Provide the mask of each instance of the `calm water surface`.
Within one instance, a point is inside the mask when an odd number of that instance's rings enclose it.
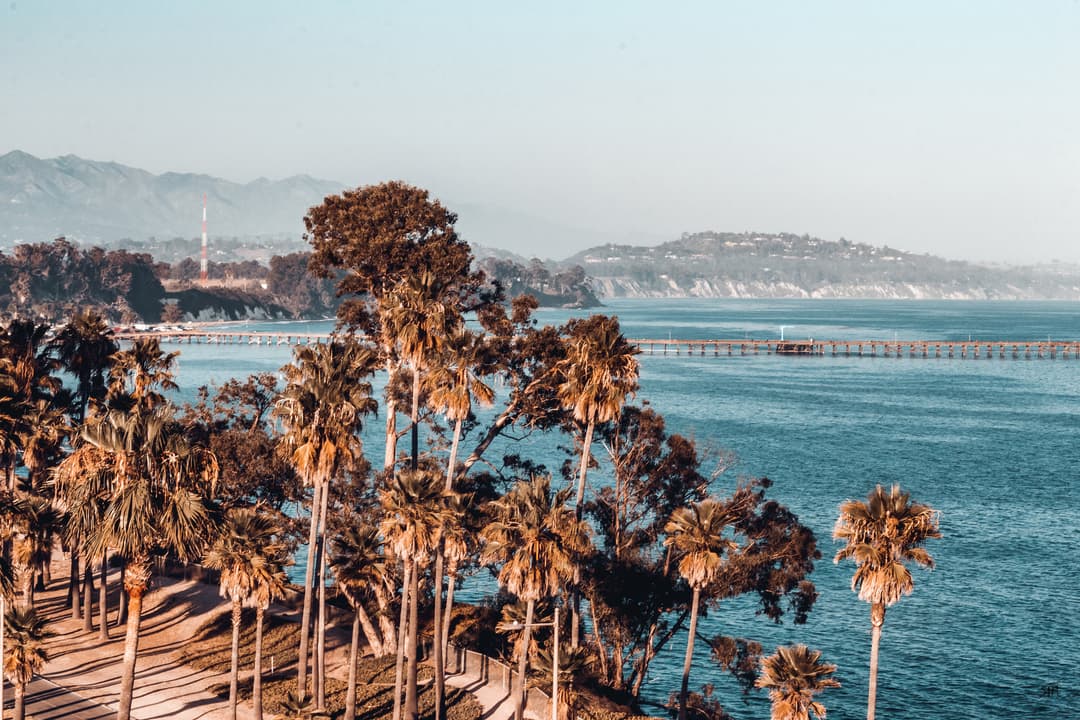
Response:
[[[758,639],[770,650],[777,644],[800,642],[822,649],[826,660],[836,663],[843,687],[823,695],[831,719],[864,717],[869,645],[869,609],[850,589],[851,565],[834,566],[831,531],[840,501],[864,497],[875,483],[896,483],[942,512],[942,539],[929,544],[938,566],[933,572],[915,570],[916,592],[889,610],[882,638],[878,714],[881,718],[1080,718],[1080,672],[1077,661],[1080,573],[1075,551],[1080,544],[1079,450],[1080,361],[784,357],[642,357],[641,398],[666,417],[670,429],[694,437],[701,447],[732,450],[739,464],[716,482],[717,492],[729,490],[740,476],[769,476],[775,483],[769,494],[789,506],[816,532],[824,557],[812,575],[821,596],[806,626],[776,625],[754,614],[754,602],[739,598],[712,610],[702,624],[702,637],[722,633]],[[787,338],[852,339],[1080,339],[1080,305],[1056,302],[1002,303],[997,302],[624,300],[611,302],[601,311],[618,315],[627,336],[657,338],[777,338],[782,324]],[[199,385],[279,367],[289,359],[286,347],[184,346],[180,360],[180,380],[185,396]],[[698,644],[691,686],[713,681],[724,704],[738,718],[768,718],[768,699],[756,694],[745,703],[731,679],[714,670],[703,642]],[[681,638],[654,665],[644,693],[659,701],[678,686],[685,643]],[[551,438],[514,447],[558,466]],[[475,600],[491,590],[490,581],[480,577],[462,595]],[[550,310],[539,313],[540,322],[562,322],[570,313]],[[367,439],[377,457],[381,417]],[[1057,694],[1044,695],[1044,686],[1059,685]],[[600,470],[590,480],[603,483]]]

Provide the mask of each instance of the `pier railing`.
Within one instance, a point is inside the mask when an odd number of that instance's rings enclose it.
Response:
[[[627,341],[645,355],[696,356],[728,357],[766,355],[959,359],[1080,359],[1080,340],[876,340],[872,339],[846,340],[709,339],[705,340],[632,338]],[[297,345],[327,342],[332,336],[328,333],[211,331],[186,330],[182,332],[157,331],[115,333],[118,340],[130,340],[142,337],[156,337],[164,343],[219,345]]]

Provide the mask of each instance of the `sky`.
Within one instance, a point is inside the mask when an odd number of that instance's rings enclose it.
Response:
[[[0,0],[0,155],[16,148],[44,158],[72,154],[151,170],[206,173],[237,181],[306,174],[355,186],[396,178],[428,188],[447,204],[496,208],[564,227],[661,240],[702,230],[806,233],[970,260],[1019,263],[1080,260],[1080,4],[1077,0],[859,1],[567,2],[200,2]]]

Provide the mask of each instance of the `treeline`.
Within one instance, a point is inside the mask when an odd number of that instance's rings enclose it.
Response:
[[[573,265],[561,271],[551,272],[539,258],[533,258],[527,266],[506,258],[488,257],[480,261],[480,266],[488,276],[500,282],[510,297],[528,294],[535,296],[542,307],[572,307],[585,308],[598,307],[600,303],[590,286],[588,277],[581,265]]]
[[[246,317],[312,319],[333,316],[341,302],[337,294],[338,277],[318,278],[308,270],[311,251],[272,256],[267,266],[253,260],[208,263],[208,285],[199,284],[200,262],[187,257],[171,265],[158,262],[150,255],[126,250],[84,249],[62,237],[51,242],[18,245],[8,254],[0,253],[0,312],[9,317],[30,317],[54,322],[71,316],[80,309],[91,308],[113,323],[168,322],[196,319],[241,319]],[[509,298],[531,293],[545,306],[593,307],[598,304],[580,267],[550,274],[537,259],[527,268],[513,262],[490,258],[480,261],[490,287],[499,284]]]

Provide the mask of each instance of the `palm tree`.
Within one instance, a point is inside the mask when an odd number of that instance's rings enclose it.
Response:
[[[332,540],[332,567],[336,581],[342,592],[354,609],[354,618],[350,645],[348,681],[345,703],[344,718],[355,718],[357,682],[357,664],[359,653],[359,636],[362,627],[375,657],[383,654],[382,643],[364,607],[364,601],[376,585],[387,583],[386,567],[377,528],[359,526],[358,521],[338,530]]]
[[[108,394],[112,402],[118,406],[132,404],[145,408],[152,408],[164,404],[165,398],[158,390],[172,391],[178,388],[174,380],[174,365],[180,351],[165,353],[161,350],[159,338],[154,337],[136,339],[129,348],[114,353],[109,371],[109,381]]]
[[[262,670],[263,642],[265,613],[273,600],[283,598],[291,591],[284,567],[293,563],[288,547],[281,543],[275,543],[261,548],[262,562],[252,564],[252,591],[244,604],[255,607],[256,615],[256,625],[253,676],[253,700],[255,720],[263,720]]]
[[[463,424],[470,414],[473,398],[483,405],[492,405],[495,395],[494,390],[479,379],[476,372],[484,350],[483,336],[469,331],[462,323],[446,343],[446,350],[428,379],[430,386],[429,403],[436,411],[444,414],[454,425],[451,447],[447,463],[445,486],[447,493],[452,491]],[[439,642],[446,634],[443,615],[442,607],[443,577],[446,551],[441,543],[437,551],[434,573],[435,584],[434,631],[435,642],[433,656],[435,680],[435,719],[441,720],[445,713],[445,642]]]
[[[501,564],[498,579],[500,585],[526,603],[526,613],[520,652],[515,701],[515,719],[522,720],[526,699],[526,666],[536,600],[546,597],[554,597],[567,581],[571,579],[579,557],[588,546],[587,527],[566,505],[571,493],[569,488],[552,494],[549,477],[544,476],[518,482],[507,494],[491,504],[492,520],[481,533],[484,545],[480,561],[485,564]]]
[[[836,665],[821,662],[821,651],[808,649],[804,644],[778,647],[775,654],[761,660],[761,673],[755,683],[757,688],[768,688],[772,707],[771,720],[809,720],[811,711],[818,718],[824,720],[826,713],[824,705],[814,700],[815,696],[826,689],[840,687],[840,683],[830,676],[836,671]]]
[[[14,685],[14,720],[23,720],[24,716],[26,685],[30,682],[34,675],[42,670],[49,657],[44,646],[44,641],[55,634],[46,628],[46,621],[32,608],[11,608],[4,613],[3,621],[7,628],[9,644],[3,657],[3,675]]]
[[[433,273],[426,271],[418,275],[403,277],[384,299],[379,313],[384,346],[391,348],[412,371],[411,440],[411,470],[418,470],[420,393],[423,381],[423,374],[428,371],[431,360],[463,320],[452,306],[442,300],[445,290],[439,278]]]
[[[107,324],[101,316],[92,310],[88,309],[79,313],[57,334],[51,345],[61,366],[77,378],[76,396],[79,413],[76,419],[80,423],[85,420],[88,406],[91,401],[104,401],[107,388],[106,381],[112,357],[119,349]]]
[[[686,720],[686,707],[689,679],[696,633],[701,591],[716,579],[721,569],[723,552],[732,552],[738,545],[724,532],[736,519],[728,506],[715,498],[709,498],[676,510],[663,528],[668,535],[663,542],[677,553],[679,572],[692,588],[692,600],[687,644],[681,685],[678,720]]]
[[[574,420],[583,428],[575,508],[577,520],[582,518],[587,471],[590,463],[590,448],[596,425],[615,419],[620,413],[627,396],[636,393],[639,368],[635,356],[638,351],[626,341],[620,330],[617,318],[599,315],[570,323],[565,357],[553,367],[559,382],[557,396],[564,409],[572,411]],[[580,594],[577,589],[580,579],[580,569],[575,572],[571,630],[571,647],[578,648],[580,627]]]
[[[401,711],[402,666],[406,663],[404,713],[407,720],[416,720],[418,713],[417,696],[419,573],[429,562],[438,545],[445,520],[445,492],[441,478],[437,473],[421,470],[399,472],[390,478],[387,488],[380,495],[383,513],[379,528],[387,546],[404,565],[404,575],[398,637],[399,641],[396,667],[394,717],[399,720]]]
[[[204,558],[206,567],[220,571],[220,594],[232,602],[232,637],[229,705],[231,718],[235,720],[237,713],[237,692],[239,669],[239,645],[242,608],[245,603],[250,604],[255,593],[258,575],[266,573],[267,557],[274,558],[281,554],[283,546],[275,540],[280,530],[271,518],[254,508],[231,508],[226,515],[224,527]]]
[[[323,549],[330,480],[361,458],[362,444],[358,434],[362,427],[362,417],[377,411],[377,403],[371,396],[371,384],[363,380],[374,372],[377,358],[370,349],[362,347],[352,338],[344,342],[299,346],[295,350],[295,362],[284,367],[287,383],[273,411],[286,427],[281,446],[290,456],[304,482],[314,488],[310,521],[298,666],[298,695],[307,693],[307,668],[312,610],[312,590],[317,572],[319,587],[323,587]],[[319,692],[321,675],[315,673],[315,702],[321,710],[326,698]],[[320,617],[324,616],[323,600],[320,598]]]
[[[184,561],[200,557],[211,512],[203,498],[211,495],[218,472],[216,459],[207,449],[188,444],[168,407],[153,410],[137,405],[128,412],[112,410],[99,422],[83,428],[83,441],[65,461],[75,466],[98,466],[108,473],[110,480],[101,521],[85,539],[84,554],[89,557],[104,557],[111,548],[127,559],[123,584],[129,599],[118,720],[128,720],[130,715],[143,600],[153,568],[152,559],[158,554],[169,553]]]
[[[10,563],[4,553],[0,552],[0,618],[5,618],[14,589],[14,573]],[[10,526],[9,518],[14,511],[12,506],[13,502],[7,494],[0,489],[0,516],[3,520],[3,526]],[[0,620],[0,666],[5,655],[5,634],[6,622]],[[0,717],[4,706],[3,687],[4,683],[0,682]]]
[[[915,502],[895,484],[887,493],[880,484],[869,494],[866,502],[849,500],[841,504],[839,517],[833,531],[833,537],[846,543],[836,554],[834,563],[850,557],[857,565],[852,581],[852,590],[858,590],[859,598],[871,604],[872,637],[868,699],[868,720],[874,720],[876,703],[877,675],[880,637],[887,607],[893,605],[904,595],[912,592],[914,585],[907,563],[911,562],[929,569],[934,567],[933,559],[923,546],[928,539],[941,537],[939,529],[939,513],[930,506]]]

